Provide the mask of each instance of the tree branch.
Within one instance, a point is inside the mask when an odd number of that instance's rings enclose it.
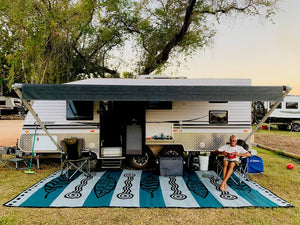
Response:
[[[114,76],[118,73],[116,70],[112,70],[104,66],[95,65],[93,62],[87,60],[86,57],[79,52],[78,49],[74,48],[74,45],[73,48],[74,50],[83,62],[83,63],[87,65],[88,64],[92,64],[93,68],[95,68],[93,72],[98,72],[100,71],[96,71],[99,69]],[[87,73],[87,71],[83,69],[82,72]],[[91,72],[90,70],[89,72]]]
[[[232,5],[228,7],[214,10],[215,11],[204,10],[198,11],[203,14],[206,14],[204,13],[209,14],[215,15],[219,13],[223,13],[225,14],[232,10],[241,11],[243,11],[247,9],[252,6],[253,0],[249,0],[248,4],[244,7],[240,8],[233,5]]]
[[[144,69],[142,74],[148,74],[152,72],[158,67],[163,64],[168,60],[171,50],[180,42],[183,40],[185,35],[186,35],[191,22],[191,18],[193,14],[194,7],[196,2],[196,0],[189,0],[189,3],[186,9],[186,11],[184,21],[180,30],[177,34],[175,34],[173,38],[167,43],[159,55],[156,56],[155,59],[154,63],[147,65]]]

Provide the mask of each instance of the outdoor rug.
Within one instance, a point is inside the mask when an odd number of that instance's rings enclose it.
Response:
[[[184,176],[168,176],[170,177],[158,176],[153,172],[138,170],[122,170],[118,171],[105,171],[92,173],[90,177],[80,174],[68,181],[64,176],[60,176],[60,171],[57,171],[26,190],[10,201],[3,205],[13,207],[147,207],[204,208],[243,207],[293,207],[292,205],[256,183],[250,180],[245,180],[239,185],[229,181],[226,192],[219,191],[221,180],[214,171],[206,171],[184,172]]]

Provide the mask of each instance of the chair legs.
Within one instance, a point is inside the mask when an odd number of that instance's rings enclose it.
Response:
[[[235,167],[237,168],[233,171],[236,173],[233,173],[237,176],[238,180],[238,181],[233,177],[230,178],[238,185],[240,185],[243,181],[248,180],[249,180],[248,173],[248,160],[246,164],[242,164],[242,163],[238,166]]]
[[[245,166],[241,164],[239,166],[235,166],[232,174],[230,178],[229,179],[233,181],[236,185],[240,185],[244,180],[248,180],[249,179],[248,176],[247,167],[248,169],[247,162]],[[217,175],[221,178],[223,175],[223,165],[221,161],[217,159],[217,163],[216,170]],[[236,175],[238,179],[237,179],[232,175]]]
[[[71,161],[73,160],[66,161],[61,171],[61,175],[65,175],[67,179],[71,179],[77,172],[81,172],[82,173],[86,176],[89,177],[90,175],[90,161],[89,159],[86,159],[82,160],[79,161],[77,160]],[[71,173],[69,172],[70,170],[71,172]]]

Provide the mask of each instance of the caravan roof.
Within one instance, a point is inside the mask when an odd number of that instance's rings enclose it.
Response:
[[[96,78],[78,81],[65,84],[30,84],[14,85],[22,89],[23,95],[23,99],[28,100],[67,100],[90,101],[104,100],[117,101],[258,101],[281,101],[283,98],[283,91],[287,88],[284,86],[251,86],[251,79],[107,79]]]

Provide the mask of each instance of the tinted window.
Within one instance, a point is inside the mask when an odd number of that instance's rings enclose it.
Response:
[[[92,120],[93,118],[93,102],[91,101],[67,101],[67,105],[66,110],[67,110],[66,115],[67,120]]]
[[[228,111],[222,110],[212,110],[214,111],[209,111],[209,123],[220,123],[227,124],[228,122]]]
[[[286,102],[286,109],[298,109],[298,102]]]
[[[6,101],[0,101],[0,105],[6,105]]]
[[[228,101],[209,101],[209,103],[228,103]]]

